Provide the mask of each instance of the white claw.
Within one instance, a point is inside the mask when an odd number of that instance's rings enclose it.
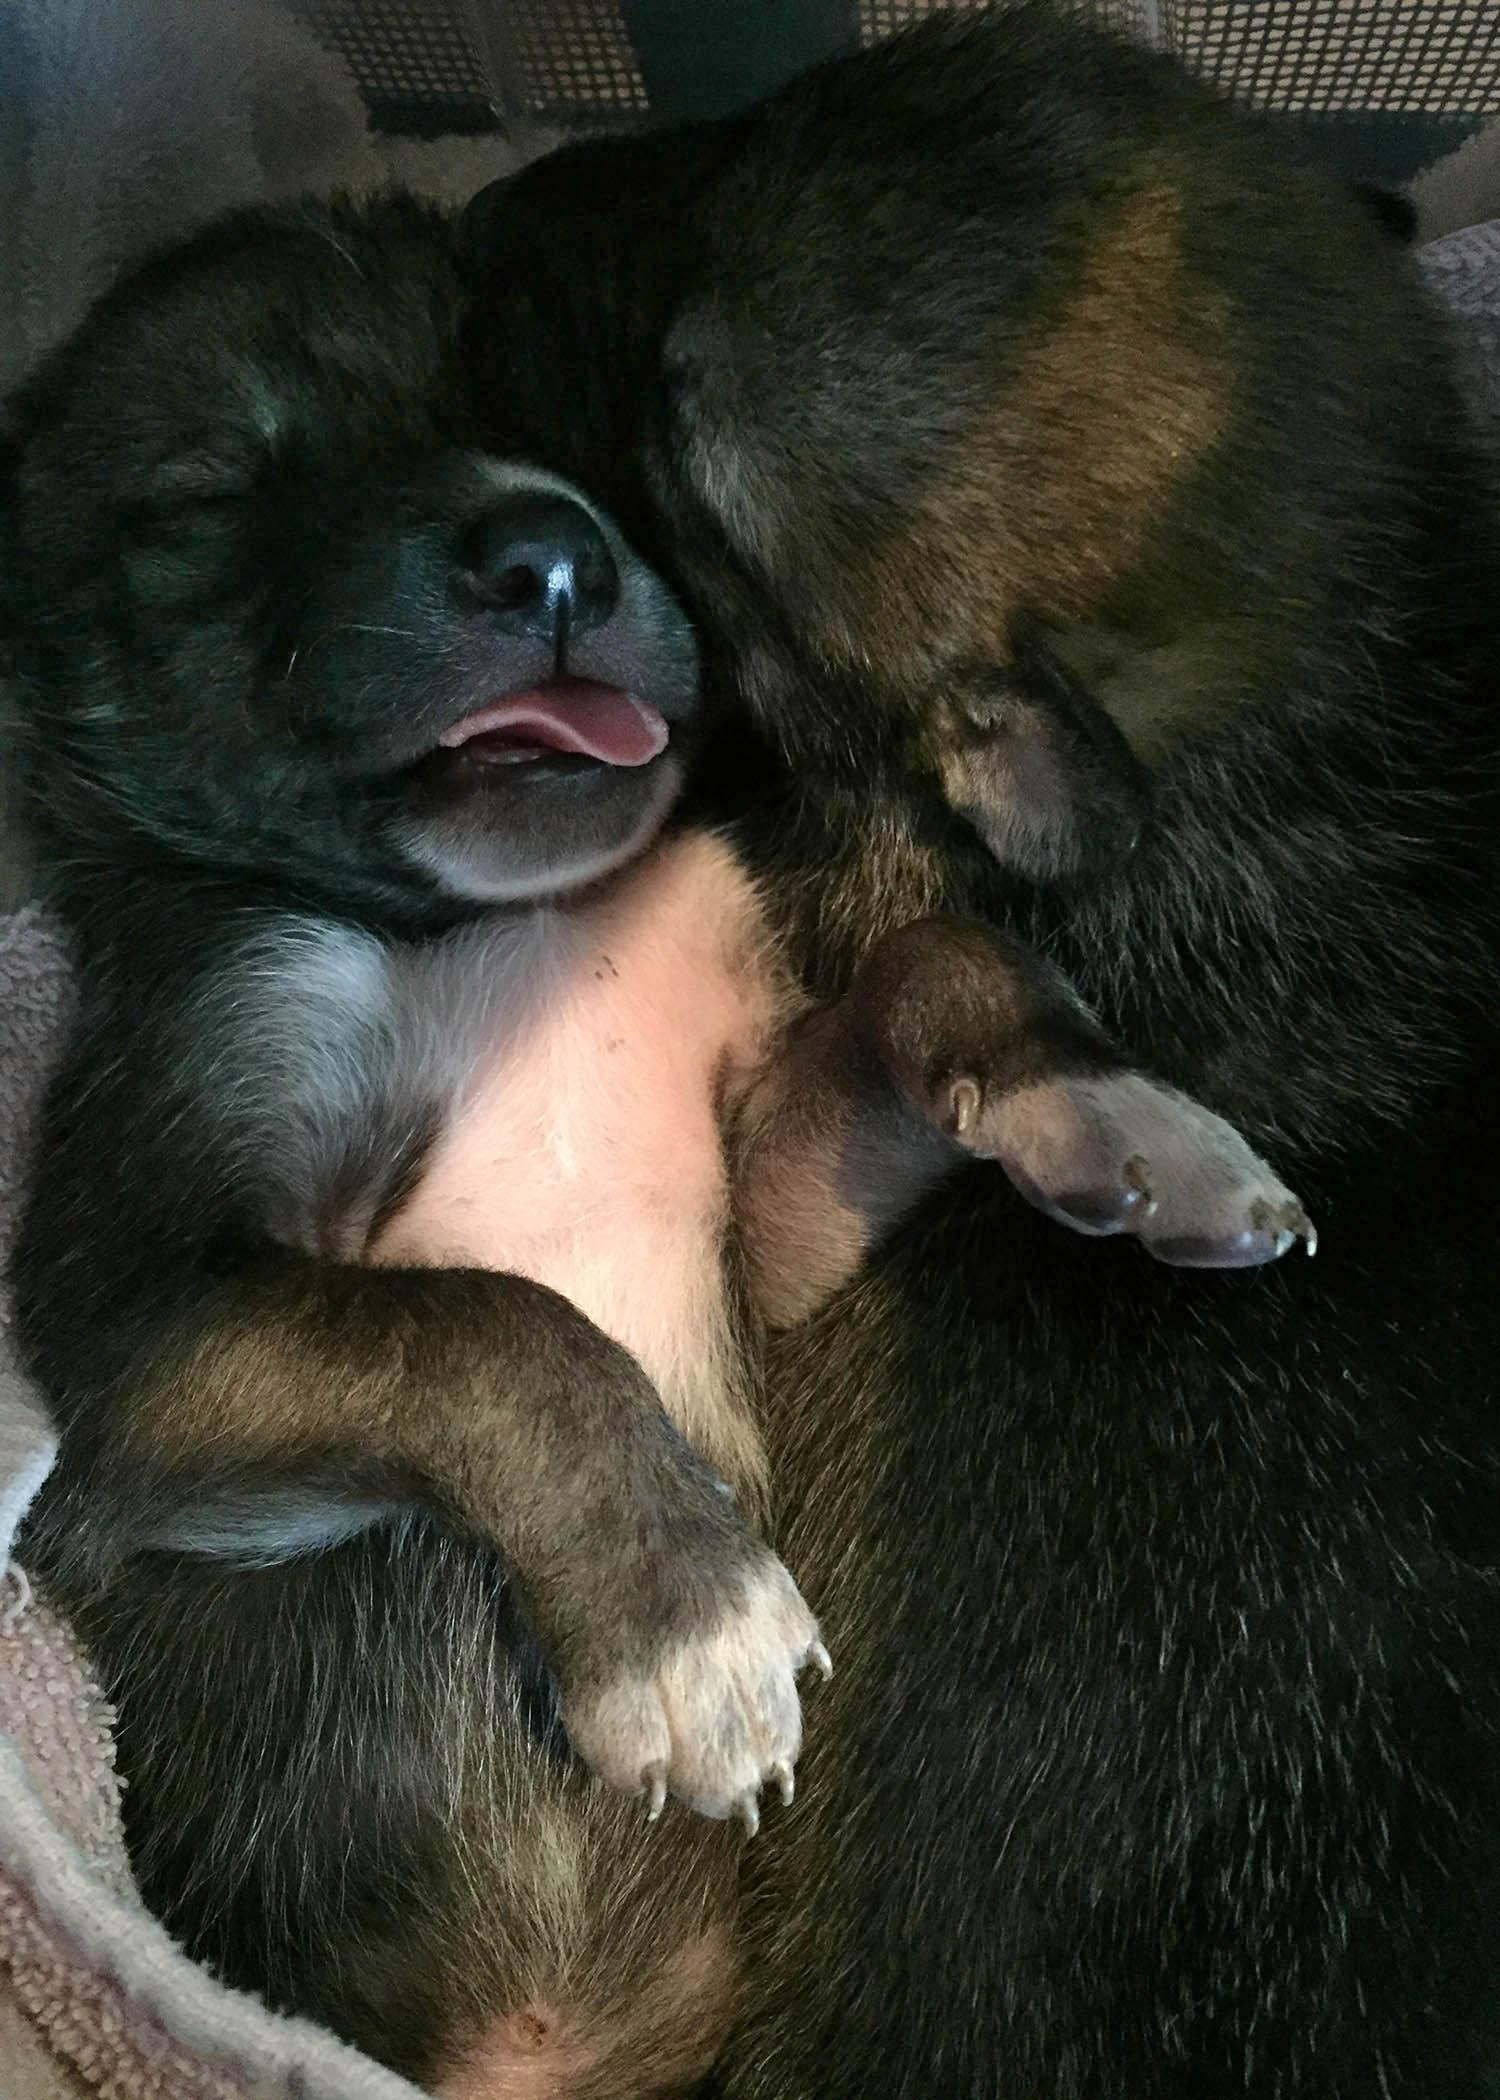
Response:
[[[769,1777],[775,1781],[778,1787],[782,1804],[788,1807],[792,1804],[795,1792],[795,1780],[792,1768],[786,1761],[779,1761],[771,1767]]]
[[[647,1794],[647,1821],[654,1823],[659,1819],[664,1809],[667,1792],[665,1767],[654,1764],[643,1773],[643,1785]]]
[[[950,1091],[950,1108],[954,1134],[961,1139],[968,1137],[977,1126],[982,1100],[979,1089],[972,1080],[964,1079],[954,1083]]]
[[[747,1838],[754,1838],[758,1833],[760,1822],[758,1803],[754,1794],[749,1791],[738,1799],[736,1805],[736,1813],[743,1825]]]
[[[825,1645],[820,1641],[814,1641],[807,1650],[802,1667],[810,1665],[816,1667],[825,1683],[832,1679],[833,1669],[831,1658]]]

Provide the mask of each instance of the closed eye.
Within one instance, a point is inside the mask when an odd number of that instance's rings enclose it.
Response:
[[[139,493],[143,506],[156,511],[237,502],[254,493],[269,459],[237,459],[207,452],[181,453],[158,463],[148,475]]]

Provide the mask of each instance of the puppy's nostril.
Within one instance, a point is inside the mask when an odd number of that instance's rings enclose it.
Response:
[[[473,570],[466,572],[465,581],[475,597],[483,603],[501,611],[515,611],[544,601],[546,586],[544,578],[528,566],[517,564],[487,580]]]
[[[568,636],[602,625],[616,609],[620,579],[609,545],[592,515],[577,501],[549,491],[535,491],[506,498],[469,524],[460,544],[458,580],[466,604],[489,614],[505,632],[562,646]]]

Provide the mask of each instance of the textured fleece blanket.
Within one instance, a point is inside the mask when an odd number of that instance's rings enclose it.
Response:
[[[109,1712],[71,1636],[10,1559],[17,1525],[56,1450],[46,1412],[14,1364],[0,1293],[0,2100],[413,2100],[413,2089],[306,2024],[277,2018],[192,1965],[143,1909],[132,1885],[122,1837]],[[251,0],[0,0],[0,392],[22,376],[145,236],[157,241],[230,202],[397,177],[430,194],[462,197],[516,157],[491,140],[395,146],[370,140],[353,83],[301,27]],[[67,1023],[67,960],[43,918],[28,910],[0,918],[0,1271],[9,1251],[40,1087]],[[1423,263],[1457,315],[1480,422],[1500,437],[1500,220],[1434,242]],[[1433,188],[1433,220],[1476,181],[1472,159],[1459,182]],[[3,750],[0,754],[0,900],[13,861],[4,848]]]

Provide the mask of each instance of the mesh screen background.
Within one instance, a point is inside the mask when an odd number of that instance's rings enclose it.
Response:
[[[565,118],[573,111],[617,111],[626,116],[645,115],[649,104],[632,46],[616,7],[601,0],[544,0],[544,4],[510,7],[512,47],[520,69],[524,102],[552,118]]]
[[[1475,115],[1500,109],[1500,0],[1073,0],[1074,5],[1176,51],[1186,62],[1243,99],[1292,112]],[[377,109],[398,104],[421,129],[424,104],[440,120],[459,128],[506,113],[589,127],[640,122],[650,111],[641,73],[617,0],[299,0],[298,12],[346,58]],[[977,5],[979,0],[855,0],[851,9],[865,38],[884,34],[940,5]]]
[[[492,61],[466,9],[444,4],[444,0],[307,0],[293,9],[349,64],[362,88],[373,100],[400,99],[434,104],[469,103],[486,114],[497,96]]]

